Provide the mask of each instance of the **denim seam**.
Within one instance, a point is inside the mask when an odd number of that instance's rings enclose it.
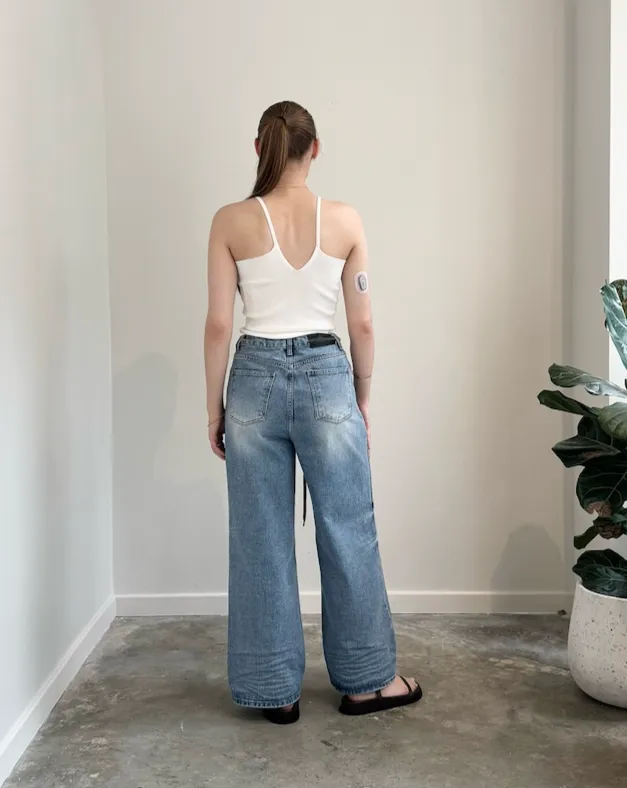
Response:
[[[347,688],[339,685],[332,681],[332,686],[339,692],[346,695],[359,695],[372,693],[383,689],[391,684],[396,677],[396,672],[389,679],[383,682],[375,683],[367,685],[355,686]]]
[[[258,356],[240,353],[234,358],[234,363],[239,360],[246,360],[269,365],[288,370],[291,364],[274,359]]]
[[[265,370],[253,370],[245,368],[235,367],[232,370],[233,376],[252,377],[271,377]]]
[[[296,368],[312,364],[322,360],[326,360],[330,358],[341,358],[346,356],[342,353],[322,354],[301,361],[287,362],[280,361],[262,356],[247,354],[239,352],[233,361],[242,360],[246,360],[278,367],[282,369]],[[295,358],[293,356],[289,358]]]
[[[315,369],[307,370],[307,374],[311,377],[324,377],[338,374],[343,374],[349,377],[349,370],[343,366],[339,366],[337,367],[332,367],[320,369]]]
[[[321,360],[326,360],[332,358],[345,358],[345,354],[343,352],[339,353],[335,352],[336,353],[323,354],[311,357],[305,360],[299,361],[294,363],[294,367],[300,367],[316,363]]]
[[[233,695],[233,702],[241,707],[262,709],[279,708],[292,705],[299,701],[300,697],[300,693],[298,693],[284,700],[274,701],[260,701],[252,700],[239,696]]]

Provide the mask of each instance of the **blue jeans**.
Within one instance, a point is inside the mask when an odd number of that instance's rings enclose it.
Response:
[[[284,340],[266,340],[246,336],[239,341],[228,382],[225,437],[229,503],[229,683],[235,703],[248,707],[267,708],[290,705],[299,698],[305,665],[305,646],[300,612],[295,551],[295,467],[297,455],[308,484],[313,505],[322,590],[322,625],[324,653],[332,685],[344,694],[370,693],[385,687],[396,677],[396,645],[378,547],[373,507],[370,467],[365,426],[356,402],[350,366],[338,340],[320,347],[306,337]]]

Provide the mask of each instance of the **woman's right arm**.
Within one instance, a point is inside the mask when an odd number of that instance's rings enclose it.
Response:
[[[353,367],[355,388],[358,406],[364,418],[370,440],[369,417],[368,413],[374,360],[374,336],[368,278],[368,250],[362,222],[357,212],[353,208],[348,208],[346,217],[353,245],[345,263],[342,280],[350,344],[350,351]]]
[[[224,413],[223,394],[232,334],[234,301],[237,287],[237,270],[227,242],[232,209],[223,208],[214,217],[210,235],[208,253],[208,311],[205,325],[204,346],[208,424],[210,441],[213,452],[223,460],[225,455],[223,442],[224,428]]]

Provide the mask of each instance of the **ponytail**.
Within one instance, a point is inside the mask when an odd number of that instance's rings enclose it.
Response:
[[[275,115],[265,126],[261,131],[259,137],[259,159],[256,180],[251,197],[262,197],[276,188],[284,172],[288,162],[289,154],[290,135],[285,118]]]
[[[317,136],[315,125],[312,117],[308,111],[294,102],[284,101],[269,107],[262,116],[258,130],[258,140],[259,158],[256,181],[250,197],[263,197],[275,189],[279,183],[290,160],[301,160],[310,149]]]

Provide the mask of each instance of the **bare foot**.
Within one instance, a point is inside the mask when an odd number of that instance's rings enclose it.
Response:
[[[383,697],[392,697],[405,695],[409,694],[407,687],[401,677],[397,675],[391,684],[388,685],[380,691]],[[377,697],[376,693],[368,693],[370,694],[350,695],[349,699],[354,702],[358,702],[370,700]],[[412,691],[416,689],[417,683],[414,678],[408,678],[406,679],[410,686]]]

